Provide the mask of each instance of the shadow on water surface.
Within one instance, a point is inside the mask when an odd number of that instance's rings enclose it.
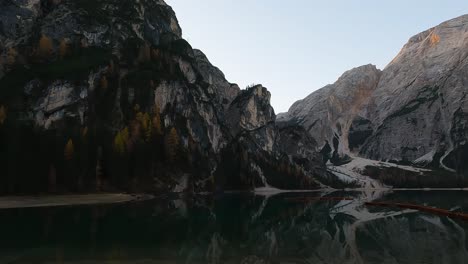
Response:
[[[468,256],[466,241],[468,223],[461,221],[408,209],[369,207],[363,204],[367,201],[382,201],[405,202],[468,212],[467,193],[441,191],[427,192],[409,191],[382,193],[343,192],[327,193],[286,193],[270,196],[262,196],[246,193],[198,196],[183,198],[175,197],[159,198],[154,200],[115,205],[83,206],[0,210],[0,263],[215,263],[430,263],[466,263]],[[341,196],[348,199],[336,199]]]

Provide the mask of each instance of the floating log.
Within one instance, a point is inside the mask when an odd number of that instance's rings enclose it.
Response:
[[[441,209],[433,207],[419,205],[403,203],[383,202],[366,202],[365,205],[370,206],[391,207],[396,207],[408,209],[412,209],[433,214],[450,217],[451,218],[462,219],[460,220],[468,221],[468,214],[449,211],[444,209]]]

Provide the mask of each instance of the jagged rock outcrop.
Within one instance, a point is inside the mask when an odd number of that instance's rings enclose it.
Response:
[[[277,141],[281,133],[275,122],[275,116],[267,89],[259,85],[246,90],[228,82],[221,71],[210,63],[202,52],[194,49],[184,39],[173,10],[162,0],[120,1],[116,0],[50,1],[28,0],[13,0],[0,2],[0,143],[1,193],[96,190],[191,191],[212,191],[218,189],[248,189],[268,185],[287,188],[311,188],[316,186],[312,173],[323,172],[322,160],[314,158],[305,165],[297,163]]]
[[[276,116],[270,104],[270,93],[262,85],[257,85],[242,91],[231,104],[226,114],[229,130],[234,139],[223,152],[223,160],[217,172],[219,178],[227,182],[229,186],[239,189],[253,187],[273,187],[285,189],[310,189],[319,187],[316,181],[317,177],[329,175],[324,168],[322,159],[315,149],[315,142],[307,136],[300,127],[279,127],[275,122]],[[300,137],[296,137],[296,142],[291,141],[293,137],[290,133],[302,133]],[[300,150],[292,146],[301,146]]]
[[[318,147],[317,143],[313,137],[301,126],[284,124],[285,123],[278,123],[279,129],[279,135],[276,140],[275,145],[278,151],[286,154],[290,160],[299,165],[308,172],[312,172],[317,181],[323,184],[323,183],[328,182],[327,186],[339,187],[329,182],[331,178],[335,178],[322,166],[318,166],[318,164],[322,164],[326,162],[324,155],[317,151]]]
[[[228,108],[231,102],[238,96],[240,92],[240,88],[235,84],[228,83],[225,78],[223,72],[216,67],[211,64],[205,54],[199,50],[194,49],[194,54],[196,61],[197,68],[200,69],[200,73],[205,81],[212,87],[218,91],[218,103],[222,104],[226,108]]]
[[[346,72],[333,84],[325,86],[307,97],[293,104],[287,113],[278,115],[278,122],[284,123],[297,124],[303,126],[318,143],[320,148],[327,147],[332,155],[341,156],[349,153],[349,140],[351,127],[353,127],[353,132],[359,129],[353,121],[359,116],[366,116],[366,113],[362,111],[362,107],[368,103],[370,95],[375,91],[382,72],[372,65],[365,65]]]

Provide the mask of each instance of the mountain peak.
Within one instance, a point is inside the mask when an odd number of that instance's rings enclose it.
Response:
[[[391,62],[387,67],[391,66],[414,56],[427,59],[433,59],[438,62],[442,62],[447,59],[444,55],[451,55],[455,51],[461,51],[468,46],[468,14],[444,22],[435,27],[429,29],[413,36],[409,40],[396,57]]]

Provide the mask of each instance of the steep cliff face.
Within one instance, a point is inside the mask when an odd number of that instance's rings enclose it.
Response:
[[[280,128],[275,122],[276,116],[273,109],[270,105],[270,93],[260,84],[242,91],[234,100],[227,111],[226,118],[233,141],[222,152],[222,162],[217,173],[217,178],[228,183],[228,185],[238,189],[253,187],[273,187],[285,189],[310,189],[319,187],[316,180],[327,175],[321,156],[316,152],[314,141],[299,127],[288,126]],[[296,137],[297,141],[292,141],[289,133],[302,133],[300,137]],[[294,149],[293,145],[300,146],[300,150]]]
[[[461,17],[445,22],[438,26],[421,33],[411,38],[398,55],[384,70],[378,86],[372,95],[368,109],[368,117],[376,131],[361,150],[361,154],[375,159],[405,161],[423,164],[431,163],[451,170],[466,171],[466,144],[468,137],[467,133],[468,89],[468,14]]]
[[[349,154],[350,150],[350,133],[353,122],[357,117],[365,117],[366,113],[362,110],[363,106],[367,104],[371,95],[377,86],[381,73],[374,65],[366,65],[351,70],[343,74],[334,84],[328,85],[310,95],[304,99],[293,104],[287,113],[278,115],[278,122],[297,124],[303,126],[318,143],[320,147],[325,147],[331,155],[338,156]],[[360,129],[354,123],[354,130]]]
[[[52,191],[109,190],[210,191],[218,189],[250,189],[268,184],[276,187],[309,188],[316,186],[312,176],[323,167],[319,158],[304,166],[299,164],[279,147],[277,140],[281,133],[275,122],[275,115],[270,103],[270,93],[261,85],[244,90],[226,80],[222,72],[210,63],[202,52],[194,49],[184,40],[174,12],[163,0],[46,1],[32,0],[13,0],[0,2],[0,158],[2,183],[0,193]]]
[[[382,72],[371,66],[363,66],[347,72],[334,84],[325,87],[313,93],[306,98],[295,103],[286,114],[279,114],[278,121],[302,125],[318,141],[321,146],[325,145],[325,151],[333,153],[332,158],[345,156],[350,153],[372,159],[429,166],[463,174],[468,173],[466,162],[468,156],[467,141],[468,81],[467,77],[468,67],[468,15],[464,15],[421,33],[411,38],[398,55]]]

